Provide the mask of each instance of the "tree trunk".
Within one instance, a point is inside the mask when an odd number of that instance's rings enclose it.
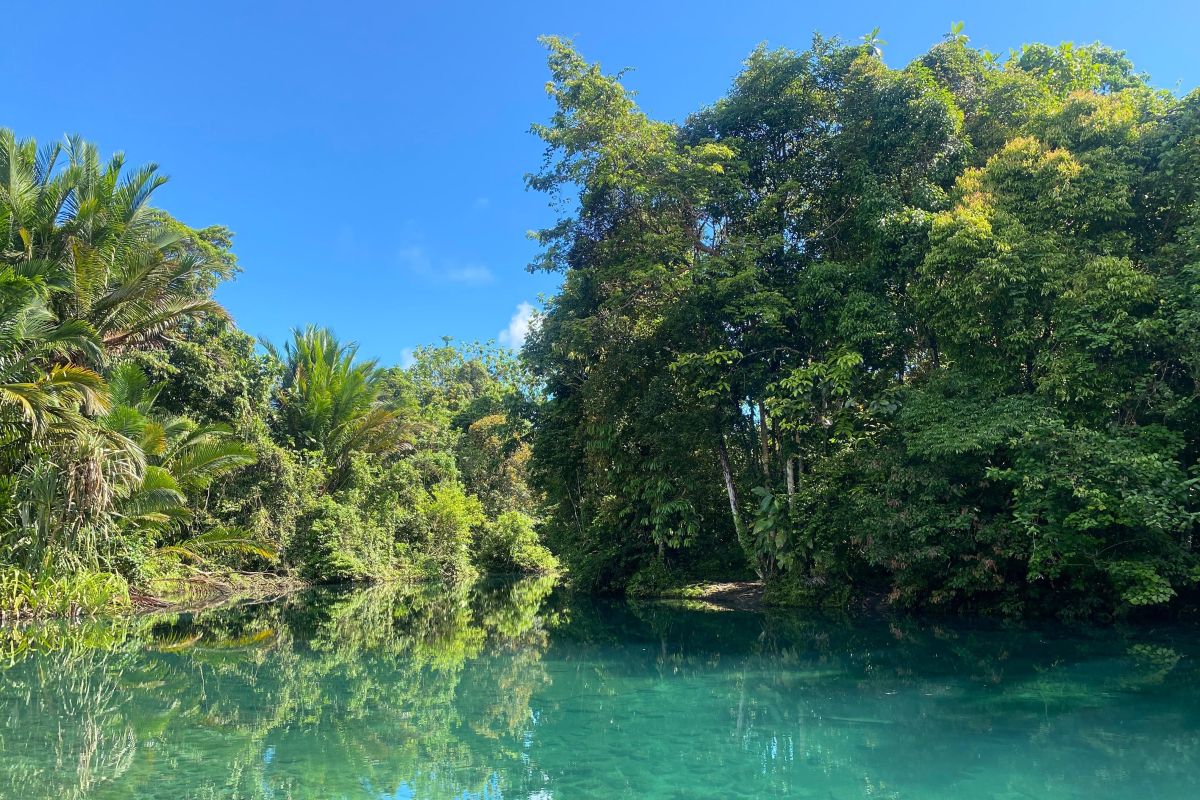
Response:
[[[786,484],[789,506],[794,505],[795,487],[796,489],[795,476],[795,458],[790,456],[786,460],[785,464],[786,476]]]
[[[779,427],[779,421],[777,416],[771,416],[770,423],[772,450],[771,455],[775,471],[782,476],[786,468],[782,440]]]
[[[745,547],[746,543],[744,524],[740,513],[737,489],[732,476],[728,452],[723,434],[718,439],[718,454],[723,477],[731,509],[735,529],[739,542]]]
[[[760,428],[760,434],[761,466],[765,485],[769,487],[771,482],[770,457],[770,436],[767,416],[764,402],[760,400],[758,403],[758,409]]]

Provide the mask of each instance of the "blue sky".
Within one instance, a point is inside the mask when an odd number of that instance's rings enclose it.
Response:
[[[556,285],[556,278],[523,270],[534,250],[525,233],[553,219],[543,197],[524,191],[523,175],[538,166],[542,150],[527,127],[547,117],[544,58],[535,37],[548,32],[573,37],[584,55],[612,69],[634,67],[627,80],[651,115],[675,120],[722,95],[746,54],[759,42],[803,48],[815,30],[853,40],[879,25],[887,62],[899,66],[935,42],[959,18],[973,43],[1002,53],[1027,41],[1101,41],[1122,49],[1161,86],[1187,92],[1200,83],[1196,33],[1200,28],[1200,2],[874,2],[627,2],[413,3],[352,0],[333,2],[57,2],[6,0],[0,61],[6,80],[1,124],[42,140],[77,131],[109,151],[123,148],[132,163],[156,161],[171,178],[157,202],[192,225],[222,223],[233,229],[244,273],[218,293],[244,330],[278,340],[294,325],[318,321],[361,343],[363,353],[398,362],[408,348],[450,335],[460,339],[519,338],[520,316]]]

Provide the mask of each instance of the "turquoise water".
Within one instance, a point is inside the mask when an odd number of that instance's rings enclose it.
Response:
[[[306,593],[280,602],[191,615],[0,630],[0,798],[271,798],[812,798],[820,800],[863,798],[1129,798],[1161,800],[1200,798],[1200,636],[1195,628],[1169,626],[1093,630],[911,620],[853,620],[591,601],[554,592],[548,582],[533,581],[450,593],[374,590]]]

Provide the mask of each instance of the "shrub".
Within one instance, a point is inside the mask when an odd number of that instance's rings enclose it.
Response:
[[[287,553],[287,561],[297,569],[302,577],[319,582],[332,582],[386,577],[394,568],[393,540],[391,532],[374,524],[352,503],[342,503],[330,496],[323,496],[314,501],[299,522],[292,544]]]
[[[6,616],[70,616],[106,613],[127,609],[130,604],[129,588],[125,579],[115,573],[86,571],[60,576],[35,576],[15,567],[0,567],[0,611]]]
[[[482,506],[477,498],[466,494],[458,482],[447,482],[435,486],[431,491],[419,494],[411,521],[411,534],[423,558],[421,566],[426,574],[452,580],[468,579],[475,573],[471,558],[471,547],[474,531],[484,523]]]
[[[661,560],[654,560],[647,564],[630,577],[626,584],[625,589],[626,594],[632,597],[663,597],[669,595],[679,596],[685,585],[685,577],[673,570]]]
[[[559,569],[558,559],[539,541],[532,517],[517,511],[510,511],[501,514],[481,527],[476,548],[479,566],[486,571],[500,573],[551,574]]]

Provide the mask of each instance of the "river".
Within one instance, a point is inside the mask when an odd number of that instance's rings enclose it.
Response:
[[[1177,625],[1085,629],[976,621],[833,617],[800,612],[740,612],[699,605],[595,600],[558,590],[547,579],[459,588],[317,590],[266,603],[203,612],[0,628],[0,797],[154,799],[528,798],[769,798],[950,800],[1040,798],[1179,800],[1200,796],[1200,630]]]

